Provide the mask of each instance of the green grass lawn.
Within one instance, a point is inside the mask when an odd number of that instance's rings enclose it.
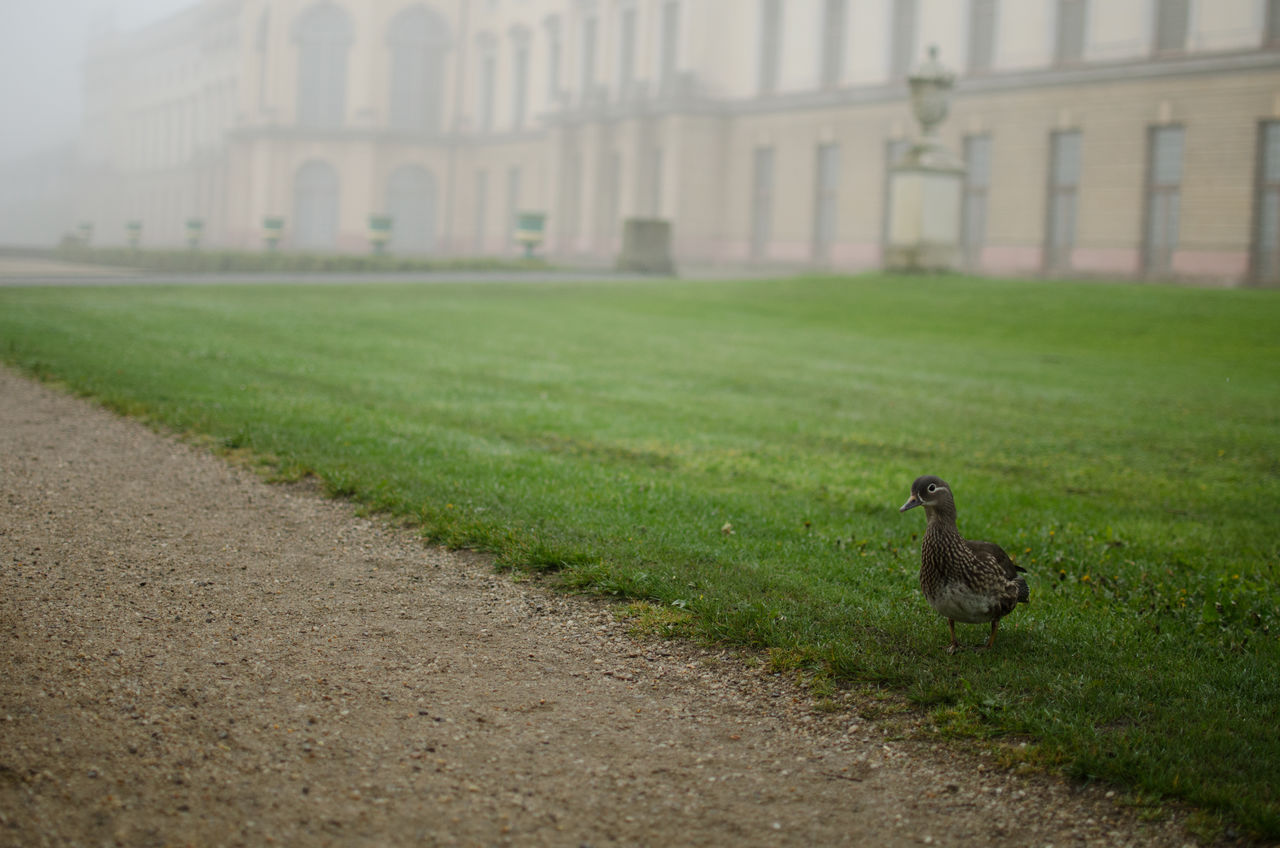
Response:
[[[122,410],[271,459],[281,476],[317,474],[332,491],[419,521],[430,539],[494,551],[505,566],[558,570],[569,585],[652,602],[685,632],[771,651],[775,661],[834,681],[882,683],[920,705],[939,734],[1027,739],[1031,758],[1152,795],[1183,798],[1271,840],[1280,836],[1280,292],[873,276],[756,282],[0,289],[0,357]],[[1032,600],[1004,621],[995,651],[946,655],[947,625],[924,602],[916,581],[922,513],[898,514],[912,479],[933,472],[953,484],[963,534],[1000,543],[1029,570]],[[961,624],[961,641],[979,644],[987,628]]]

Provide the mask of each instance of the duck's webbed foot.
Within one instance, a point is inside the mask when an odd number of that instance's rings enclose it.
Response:
[[[958,643],[955,631],[955,623],[953,619],[948,619],[949,630],[951,637],[951,642],[946,651],[949,655],[953,655],[962,648]]]

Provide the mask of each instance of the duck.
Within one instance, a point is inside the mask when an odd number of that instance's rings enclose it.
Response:
[[[924,475],[912,482],[909,500],[898,511],[902,513],[923,505],[926,516],[926,526],[921,545],[920,585],[925,598],[936,611],[947,619],[951,637],[947,653],[953,654],[960,649],[955,630],[956,621],[975,624],[990,622],[991,630],[985,649],[994,647],[999,620],[1015,609],[1018,604],[1029,602],[1029,589],[1024,570],[999,546],[990,542],[964,539],[957,528],[957,512],[952,488],[938,476]]]

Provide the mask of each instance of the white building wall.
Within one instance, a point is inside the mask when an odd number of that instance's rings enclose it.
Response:
[[[385,207],[387,178],[401,165],[417,164],[436,177],[441,250],[473,250],[476,173],[488,171],[485,249],[508,250],[506,182],[512,166],[521,169],[521,207],[549,211],[552,242],[569,252],[605,255],[617,240],[605,215],[615,205],[619,216],[661,214],[674,220],[678,244],[690,257],[746,257],[754,150],[761,145],[775,149],[774,219],[768,255],[780,262],[807,262],[812,246],[816,148],[827,142],[840,147],[840,180],[833,263],[842,268],[875,264],[882,225],[884,151],[888,140],[913,133],[904,84],[889,79],[893,0],[847,0],[842,77],[829,91],[820,86],[825,0],[784,0],[778,86],[760,97],[760,4],[755,0],[681,0],[676,71],[695,83],[689,91],[658,95],[664,0],[428,0],[448,23],[452,40],[444,71],[443,136],[411,139],[389,131],[391,72],[387,38],[392,19],[416,0],[325,0],[347,10],[352,26],[343,128],[314,134],[295,127],[298,78],[297,18],[317,0],[205,0],[195,13],[119,39],[129,58],[102,41],[86,91],[84,162],[107,175],[92,207],[104,240],[122,240],[123,219],[144,217],[147,241],[180,242],[184,217],[203,213],[223,242],[254,248],[264,214],[292,214],[294,176],[309,159],[328,162],[340,176],[340,250],[367,250],[367,216]],[[1083,208],[1124,228],[1079,229],[1096,268],[1132,247],[1140,212],[1146,125],[1174,120],[1187,126],[1186,221],[1216,235],[1199,252],[1226,256],[1248,226],[1248,209],[1226,212],[1248,189],[1251,141],[1258,121],[1276,113],[1280,86],[1273,86],[1263,108],[1252,86],[1223,102],[1212,118],[1234,138],[1231,161],[1214,156],[1203,98],[1188,100],[1177,95],[1200,78],[1133,87],[1124,102],[1092,97],[1143,69],[1175,74],[1187,56],[1151,57],[1156,0],[1092,0],[1087,13],[1084,61],[1067,70],[1054,69],[1058,0],[1004,0],[998,5],[993,68],[979,79],[962,77],[948,140],[958,147],[965,132],[990,132],[996,170],[1021,176],[992,184],[989,201],[991,253],[1012,270],[1034,269],[1043,232],[1043,182],[1049,131],[1070,127],[1084,132]],[[1187,54],[1259,62],[1266,0],[1192,0]],[[937,44],[942,63],[960,72],[968,65],[970,3],[965,0],[919,0],[913,59]],[[623,8],[636,9],[635,81],[648,84],[647,102],[621,102],[617,43]],[[589,15],[598,21],[594,85],[607,89],[606,100],[583,107],[582,22]],[[234,48],[202,62],[203,16],[233,9]],[[528,30],[530,55],[524,126],[514,127],[514,44],[511,33]],[[495,71],[493,127],[479,129],[481,45],[492,43]],[[560,101],[551,95],[547,21],[560,20]],[[1057,85],[1080,85],[1073,100],[1040,88],[1034,96],[1017,93],[1057,74]],[[1099,141],[1122,151],[1128,182],[1120,183]],[[615,204],[601,188],[621,163]],[[574,198],[564,196],[574,162],[580,174]],[[1233,178],[1214,183],[1211,168],[1233,168]],[[264,53],[258,50],[262,13],[268,12]],[[1194,205],[1203,194],[1212,214]]]

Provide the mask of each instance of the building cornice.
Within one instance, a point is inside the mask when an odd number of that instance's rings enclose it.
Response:
[[[1022,91],[1053,87],[1098,85],[1210,75],[1280,70],[1280,50],[1263,49],[1224,54],[1191,54],[1117,62],[1079,64],[1069,66],[986,73],[958,78],[955,91],[956,98]],[[771,113],[878,104],[901,101],[908,97],[905,82],[887,82],[878,84],[782,94],[769,94],[745,100],[719,101],[724,113],[730,115]]]
[[[598,100],[586,105],[543,113],[539,119],[548,127],[568,127],[679,115],[723,118],[844,108],[902,102],[908,98],[904,83],[887,82],[878,84],[790,93],[773,93],[747,99],[732,99],[711,97],[690,86],[688,90],[671,96],[630,98],[626,100]],[[1280,50],[1253,50],[1244,52],[1208,55],[1191,54],[1182,56],[991,73],[960,78],[956,87],[956,99],[1053,87],[1103,85],[1154,80],[1169,80],[1208,75],[1280,70]],[[315,129],[295,126],[270,125],[236,128],[234,135],[244,138],[258,137],[342,141],[372,141],[430,146],[503,144],[540,137],[546,130],[542,128],[492,133],[408,133],[376,128]]]
[[[1246,72],[1258,70],[1280,70],[1280,50],[1262,49],[1227,53],[1202,54],[1195,53],[1099,63],[1086,63],[1032,70],[988,73],[958,78],[956,89],[959,94],[1002,92],[1014,89],[1138,81],[1198,75]]]
[[[278,125],[239,126],[228,133],[233,138],[246,141],[259,139],[343,143],[365,143],[394,144],[441,149],[453,146],[489,146],[534,140],[544,137],[546,130],[541,128],[528,128],[519,130],[481,133],[471,132],[410,132],[376,128],[334,128],[326,129]]]

